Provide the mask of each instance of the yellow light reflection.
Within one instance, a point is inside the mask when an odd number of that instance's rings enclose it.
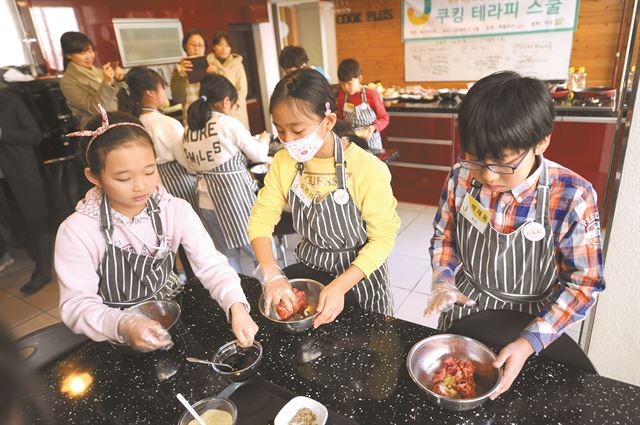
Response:
[[[79,397],[83,395],[88,390],[91,385],[93,381],[92,375],[87,372],[79,374],[80,373],[73,373],[63,379],[61,385],[61,392],[71,398]]]

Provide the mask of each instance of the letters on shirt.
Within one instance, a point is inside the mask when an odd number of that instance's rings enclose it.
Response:
[[[219,142],[215,129],[217,122],[213,121],[209,121],[202,129],[195,131],[186,131],[183,140],[184,144],[195,143],[207,139],[212,138],[212,141],[210,149],[204,150],[200,149],[196,150],[192,150],[185,146],[185,152],[189,160],[199,166],[202,162],[214,162],[215,160],[214,155],[222,152],[220,140]]]

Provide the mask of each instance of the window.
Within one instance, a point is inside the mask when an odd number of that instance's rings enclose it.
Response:
[[[61,49],[60,38],[62,34],[68,31],[79,31],[78,24],[74,11],[72,7],[32,7],[31,14],[43,54],[51,69],[63,70],[63,57]]]
[[[0,38],[3,42],[2,51],[0,55],[0,66],[19,66],[32,63],[23,43],[23,33],[21,25],[14,0],[0,0]]]

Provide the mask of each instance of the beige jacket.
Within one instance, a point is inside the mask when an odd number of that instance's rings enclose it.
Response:
[[[235,53],[232,53],[228,59],[222,64],[211,52],[207,57],[208,63],[224,71],[221,75],[225,76],[235,87],[238,93],[238,103],[239,107],[236,113],[235,117],[243,123],[248,130],[249,128],[249,123],[246,100],[248,91],[248,86],[246,73],[244,68],[242,56]]]
[[[118,109],[117,94],[123,83],[116,82],[109,84],[104,83],[102,70],[94,66],[89,69],[83,68],[78,66],[73,63],[69,63],[60,82],[60,87],[66,99],[67,104],[73,114],[79,122],[82,129],[90,117],[95,114],[100,113],[96,105],[100,104],[108,111],[115,111]]]

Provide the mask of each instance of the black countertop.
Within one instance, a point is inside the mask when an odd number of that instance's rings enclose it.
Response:
[[[418,102],[408,102],[386,101],[384,103],[385,107],[388,112],[410,112],[433,113],[458,114],[459,101],[454,100],[452,101]],[[591,106],[555,106],[556,116],[573,116],[596,117],[616,117],[617,115],[614,108]]]
[[[264,358],[259,373],[261,377],[297,395],[305,395],[321,402],[331,410],[362,424],[624,424],[638,423],[640,416],[640,388],[564,366],[541,358],[531,357],[508,393],[469,412],[450,412],[432,405],[410,378],[405,366],[406,356],[413,344],[436,333],[434,329],[350,307],[333,323],[303,334],[292,335],[279,333],[259,315],[256,303],[260,290],[257,281],[243,277],[243,286],[252,306],[252,315],[261,328],[257,336],[264,348]],[[184,362],[186,356],[210,358],[217,348],[233,338],[222,311],[199,283],[190,283],[178,299],[183,308],[182,318],[172,330],[176,346],[170,351],[131,356],[116,351],[107,343],[89,343],[43,371],[43,392],[50,400],[52,412],[62,424],[175,424],[184,410],[174,395],[181,392],[191,402],[219,394],[228,385],[207,366]],[[61,380],[70,374],[86,371],[94,377],[93,384],[81,398],[68,399],[59,392]]]

